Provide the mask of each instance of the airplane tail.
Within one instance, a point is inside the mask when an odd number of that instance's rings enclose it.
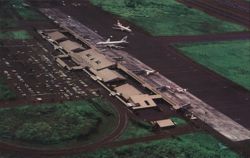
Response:
[[[109,37],[106,41],[106,42],[110,42],[110,38]]]
[[[129,37],[126,36],[122,38],[121,41],[127,42],[127,38]]]

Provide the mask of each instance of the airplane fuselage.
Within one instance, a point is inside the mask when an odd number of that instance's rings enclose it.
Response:
[[[127,27],[122,25],[119,21],[116,22],[118,23],[113,26],[116,26],[112,28],[117,29],[123,31],[132,32],[132,31],[128,25]]]
[[[99,42],[96,44],[101,45],[114,45],[119,44],[128,43],[125,41],[112,41],[108,42]]]
[[[123,25],[118,25],[118,27],[122,30],[130,32],[132,32],[132,31],[129,27],[121,26]]]

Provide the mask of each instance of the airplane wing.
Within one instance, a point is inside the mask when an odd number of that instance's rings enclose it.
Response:
[[[113,29],[117,29],[122,30],[122,28],[117,26],[116,27],[112,27]]]

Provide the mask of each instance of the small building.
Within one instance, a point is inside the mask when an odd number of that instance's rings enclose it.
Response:
[[[129,101],[133,103],[135,106],[131,108],[135,110],[137,109],[141,109],[150,108],[157,107],[157,106],[153,99],[155,98],[159,98],[159,95],[154,95],[143,94],[139,95],[134,95],[129,98]]]
[[[56,58],[56,62],[61,66],[64,68],[68,67],[67,66],[67,65],[64,61],[59,58]]]
[[[73,52],[75,50],[79,49],[83,49],[81,45],[79,43],[71,41],[72,40],[65,40],[67,41],[60,42],[59,45],[69,54]]]
[[[108,83],[106,82],[111,82],[125,80],[125,78],[120,74],[119,73],[108,68],[103,69],[98,71],[96,71],[92,69],[90,69],[90,71],[100,78],[101,78],[103,82]]]
[[[69,70],[72,70],[72,68],[65,63],[62,59],[58,58],[56,58],[56,61],[60,66]]]
[[[162,120],[152,121],[152,125],[153,123],[156,127],[163,128],[167,128],[174,127],[175,126],[174,122],[170,119],[166,119]]]
[[[58,31],[53,32],[49,33],[48,32],[48,36],[53,40],[58,42],[59,41],[67,40],[67,37],[65,35]]]
[[[131,96],[134,96],[144,94],[141,92],[133,86],[129,84],[125,84],[123,85],[122,85],[118,87],[115,88],[116,92],[120,94],[122,94],[120,95],[128,101]]]
[[[109,60],[102,54],[93,49],[88,49],[90,50],[81,51],[83,52],[75,53],[71,54],[72,58],[75,58],[76,61],[81,62],[77,64],[81,64],[84,63],[88,65],[89,65],[89,67],[97,71],[103,69],[111,67],[115,65],[115,63]]]

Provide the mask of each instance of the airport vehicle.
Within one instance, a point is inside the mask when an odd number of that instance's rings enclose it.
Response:
[[[119,20],[117,20],[117,24],[114,24],[113,30],[114,29],[123,31],[132,32],[132,29],[131,31],[130,26],[125,26],[121,24]]]
[[[122,48],[124,47],[120,46],[120,44],[124,44],[128,43],[127,40],[127,36],[123,37],[121,40],[117,41],[111,41],[109,37],[106,41],[99,42],[95,44],[109,47],[113,48],[111,47],[118,48]]]

